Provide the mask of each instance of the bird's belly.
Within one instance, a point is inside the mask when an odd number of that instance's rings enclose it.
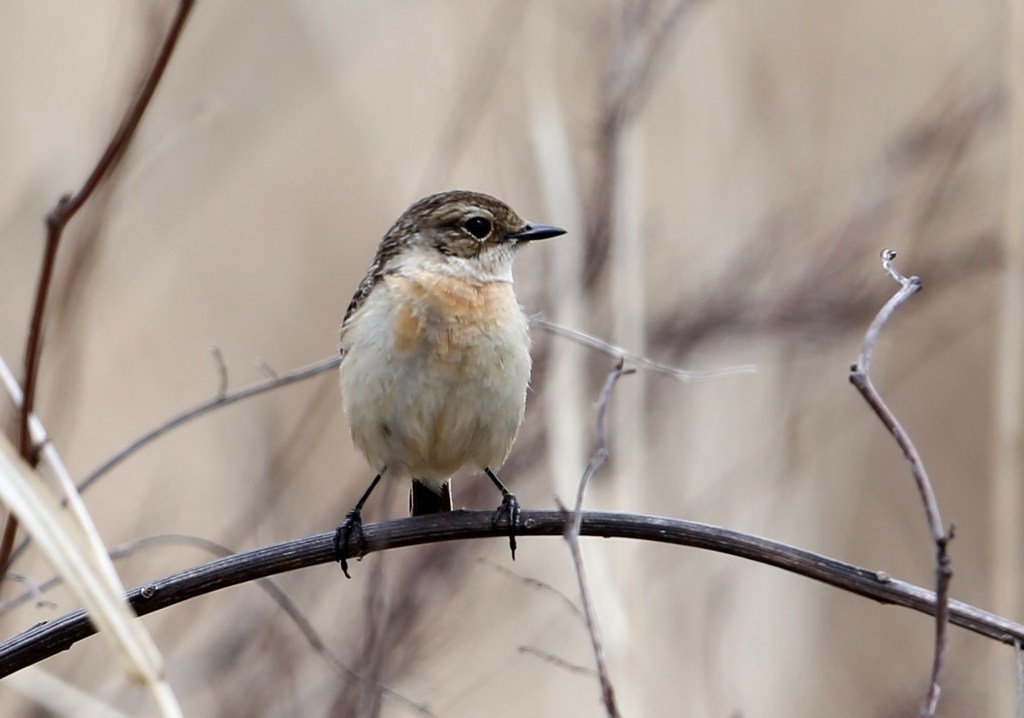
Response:
[[[387,465],[391,471],[429,481],[444,481],[463,466],[498,468],[506,458],[523,417],[530,370],[529,339],[526,318],[508,287],[486,311],[460,311],[447,304],[444,312],[430,311],[429,305],[389,302],[386,313],[371,307],[364,318],[374,322],[375,331],[353,331],[341,368],[341,380],[345,407],[356,444],[376,468]]]

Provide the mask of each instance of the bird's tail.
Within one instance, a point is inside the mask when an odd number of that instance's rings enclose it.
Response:
[[[453,510],[452,494],[450,481],[444,483],[436,488],[417,479],[413,479],[410,494],[410,514],[414,516],[439,513]]]

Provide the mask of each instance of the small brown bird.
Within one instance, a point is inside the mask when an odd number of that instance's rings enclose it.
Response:
[[[362,544],[361,509],[383,475],[411,478],[410,508],[412,516],[453,510],[450,477],[464,465],[484,471],[504,497],[493,518],[496,525],[506,514],[513,559],[519,504],[494,473],[506,460],[523,418],[531,365],[527,318],[513,291],[512,264],[518,250],[531,241],[563,235],[565,229],[525,222],[508,205],[489,195],[467,191],[450,191],[423,198],[405,211],[383,238],[370,267],[350,303],[340,330],[342,358],[340,376],[344,407],[355,444],[378,473],[335,534],[335,554],[346,576],[348,545],[353,536]]]

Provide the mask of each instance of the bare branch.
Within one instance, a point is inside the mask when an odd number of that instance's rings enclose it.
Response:
[[[65,227],[90,198],[122,154],[132,138],[161,79],[195,0],[180,0],[178,8],[154,61],[136,98],[128,110],[110,143],[81,188],[75,195],[63,195],[45,218],[47,230],[46,240],[27,338],[24,359],[24,400],[21,407],[19,435],[19,453],[32,467],[37,466],[38,456],[30,437],[29,417],[33,412],[44,317],[49,290],[55,268],[57,251]],[[9,515],[0,544],[0,581],[8,566],[17,526],[16,517]]]
[[[936,598],[932,591],[893,578],[881,571],[863,568],[805,550],[730,529],[680,519],[610,512],[585,512],[581,515],[580,536],[618,537],[681,545],[724,553],[774,566],[880,602],[898,605],[931,615],[936,614]],[[142,616],[211,592],[280,573],[335,562],[332,531],[239,553],[167,576],[128,592],[128,599],[136,613]],[[366,553],[417,545],[466,539],[507,538],[504,527],[494,528],[491,511],[459,511],[365,525]],[[0,678],[69,648],[95,632],[83,611],[77,611],[28,629],[0,644]],[[1024,642],[1024,625],[959,601],[949,600],[949,622],[981,635],[1005,643]],[[571,517],[565,510],[523,511],[520,536],[563,536]]]
[[[949,604],[949,587],[952,576],[951,562],[947,552],[947,545],[953,537],[953,529],[945,533],[936,497],[923,463],[912,441],[874,387],[869,375],[870,360],[880,331],[895,311],[911,296],[922,289],[919,277],[904,277],[892,264],[897,252],[887,249],[882,252],[883,269],[900,284],[900,289],[880,310],[866,332],[857,362],[852,366],[849,378],[897,442],[909,465],[924,506],[930,532],[935,546],[937,603],[934,651],[928,690],[920,714],[921,718],[933,718],[941,691],[939,680],[946,642]]]

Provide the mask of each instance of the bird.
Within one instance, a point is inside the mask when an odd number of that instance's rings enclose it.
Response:
[[[430,195],[412,204],[384,234],[369,268],[349,304],[340,328],[340,380],[342,403],[354,443],[377,474],[335,533],[334,552],[345,576],[350,578],[347,561],[350,541],[358,541],[360,557],[365,549],[360,511],[383,476],[411,479],[410,512],[413,516],[454,510],[450,477],[465,466],[484,473],[503,495],[492,521],[496,528],[507,517],[510,549],[514,561],[520,504],[495,473],[506,460],[523,420],[532,364],[527,317],[513,290],[512,264],[519,250],[531,242],[566,234],[561,227],[527,222],[503,201],[482,192],[454,190]]]

